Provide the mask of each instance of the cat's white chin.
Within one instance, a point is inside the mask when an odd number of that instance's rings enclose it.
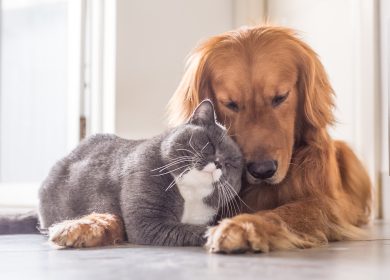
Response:
[[[211,177],[212,182],[218,182],[222,175],[222,170],[216,167],[217,166],[213,163],[208,163],[201,171],[209,174]]]

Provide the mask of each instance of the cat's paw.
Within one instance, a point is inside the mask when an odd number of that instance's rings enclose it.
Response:
[[[108,214],[98,214],[94,213],[75,220],[68,220],[52,225],[49,229],[49,241],[58,246],[63,247],[75,248],[103,246],[112,245],[124,241],[124,229],[123,224],[120,218],[114,215]]]

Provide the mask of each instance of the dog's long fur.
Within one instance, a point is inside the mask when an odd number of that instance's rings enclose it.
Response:
[[[208,244],[211,251],[231,252],[238,250],[266,251],[276,249],[317,246],[333,240],[358,239],[361,233],[360,227],[368,222],[371,209],[371,187],[369,178],[361,163],[345,143],[332,140],[326,130],[333,122],[333,91],[325,71],[315,52],[306,44],[299,39],[294,31],[287,28],[264,26],[231,31],[209,39],[196,48],[189,59],[185,74],[169,105],[170,124],[176,125],[185,121],[202,99],[209,98],[214,101],[219,121],[225,124],[242,149],[247,161],[271,155],[278,158],[280,169],[272,182],[247,183],[241,195],[249,206],[246,212],[252,212],[228,219],[210,230]],[[278,107],[274,108],[268,105],[278,91],[289,93],[288,99]],[[234,113],[226,107],[227,103],[238,100],[242,110]]]

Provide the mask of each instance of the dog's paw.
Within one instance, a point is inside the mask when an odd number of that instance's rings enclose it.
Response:
[[[75,220],[68,220],[52,225],[49,229],[49,241],[58,246],[63,247],[76,248],[89,247],[93,247],[111,245],[124,241],[124,229],[120,218],[110,214],[96,214],[94,213]]]
[[[248,220],[239,221],[234,218],[222,220],[220,224],[209,229],[205,236],[207,237],[206,248],[212,253],[244,253],[249,251],[254,252],[269,252],[269,247],[268,240],[261,235],[257,230],[253,222]]]
[[[256,252],[267,252],[272,250],[276,250],[298,248],[307,248],[317,246],[323,241],[307,237],[309,236],[299,235],[289,230],[285,223],[276,215],[270,213],[266,216],[257,214],[242,214],[229,219],[222,220],[220,224],[214,227],[210,228],[206,234],[207,240],[205,247],[212,253],[233,253]]]

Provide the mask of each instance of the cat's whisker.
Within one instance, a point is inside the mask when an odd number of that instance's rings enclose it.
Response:
[[[234,201],[232,197],[232,194],[230,193],[228,188],[224,188],[226,192],[227,202],[227,203],[229,210],[229,216],[234,216],[236,212],[235,205],[231,203],[233,202],[231,201]]]
[[[191,142],[192,141],[193,133],[192,133],[190,138],[189,141],[189,145],[193,150],[200,158],[204,158],[205,157],[201,154],[199,154],[199,153],[193,146]]]
[[[224,139],[224,136],[225,138],[227,134],[227,130],[225,131],[223,131],[220,138],[218,140],[219,143],[223,141],[222,140]]]
[[[195,162],[194,167],[199,167],[200,168],[204,165],[206,164],[202,164],[202,160],[204,159],[199,159]]]
[[[221,186],[222,194],[224,210],[225,210],[224,216],[227,217],[230,215],[230,209],[228,201],[226,191],[222,184]]]
[[[242,204],[243,204],[250,210],[254,212],[256,211],[252,208],[242,200],[238,194],[235,190],[225,178],[225,183],[226,183],[229,188],[230,186],[230,188],[234,193]]]
[[[171,167],[173,167],[178,164],[185,163],[193,160],[182,160],[184,161],[177,162],[163,167],[151,170],[153,172],[160,172],[160,173],[167,169]]]
[[[169,158],[170,161],[180,160],[181,159],[186,159],[194,157],[192,156],[188,155],[190,156],[180,156],[173,158]]]
[[[233,202],[236,208],[237,208],[237,212],[240,212],[241,208],[239,202],[241,202],[241,199],[240,199],[238,195],[233,188],[232,188],[228,185],[225,184],[226,187],[229,192],[230,192],[233,199],[233,200],[232,204]],[[236,201],[239,200],[240,200],[240,201]]]
[[[192,151],[187,149],[181,148],[179,149],[175,149],[178,151],[185,151],[190,153],[194,156],[199,156]]]
[[[180,150],[185,151],[190,153],[195,157],[203,158],[205,157],[201,154],[199,154],[191,144],[189,141],[189,144],[191,148],[193,151],[186,149],[177,149],[179,152]]]
[[[192,170],[188,167],[182,172],[181,172],[177,178],[179,179],[183,178],[182,177],[185,173],[186,172]],[[173,179],[173,180],[166,189],[165,191],[167,191],[175,185],[176,185],[176,178]]]
[[[227,192],[228,202],[230,210],[230,214],[231,216],[229,217],[235,216],[237,212],[235,208],[235,205],[233,204],[234,200],[229,192],[229,191],[230,190],[226,189]]]
[[[194,156],[188,156],[191,158],[195,160],[196,159],[200,159],[198,160],[204,159],[204,156],[199,156],[199,155],[194,153],[194,152],[187,149],[175,149],[178,151],[185,151],[190,153]]]
[[[191,166],[191,164],[188,164],[177,168],[170,171],[165,172],[160,174],[150,175],[153,176],[162,176],[173,172],[181,169],[187,167]]]
[[[218,183],[213,183],[217,189],[218,200],[217,203],[217,209],[216,207],[217,211],[220,209],[220,192]]]
[[[218,211],[220,211],[220,216],[221,214],[223,218],[223,204],[221,200],[222,200],[221,195],[221,188],[219,182],[217,182],[219,181],[215,182],[215,186],[217,187],[218,197]]]
[[[175,179],[173,179],[173,180],[168,186],[165,190],[166,191],[167,191],[175,185],[176,183]]]
[[[185,174],[186,172],[191,170],[191,169],[189,166],[188,168],[183,171],[183,172],[179,174],[178,179],[182,179],[182,178]]]
[[[173,158],[169,158],[170,162],[182,159],[186,159],[194,157],[190,155],[182,155],[184,156],[180,156]]]
[[[205,148],[206,148],[209,143],[210,145],[210,142],[207,142],[201,150],[200,153],[202,153]]]
[[[225,127],[225,129],[222,133],[220,138],[219,138],[218,142],[222,142],[223,138],[227,136],[229,131],[231,127],[231,121],[230,119],[229,126],[230,127]],[[225,122],[226,124],[226,119]]]
[[[223,194],[222,186],[219,184],[218,183],[219,187],[220,198],[221,204],[221,216],[224,217],[225,217],[225,208]]]
[[[181,156],[179,157],[173,158],[169,158],[169,162],[166,164],[169,164],[176,161],[183,159],[189,159],[193,157],[191,156]]]
[[[160,169],[164,169],[169,166],[174,165],[183,161],[183,160],[187,161],[188,160],[192,160],[192,157],[188,157],[184,158],[185,157],[179,157],[181,158],[177,158],[170,162],[162,166],[156,168],[150,171],[156,171]]]
[[[229,194],[230,192],[230,200],[229,202],[231,203],[233,210],[234,208],[233,212],[235,212],[232,214],[237,215],[240,211],[240,205],[238,203],[236,199],[237,195],[235,195],[234,191],[233,193],[229,186],[226,186],[226,189]]]
[[[220,187],[222,196],[221,195],[222,209],[223,210],[222,213],[223,217],[227,217],[228,213],[227,214],[228,209],[226,203],[226,197],[224,189],[222,185],[220,183]]]
[[[228,216],[232,215],[236,215],[240,213],[241,208],[239,203],[236,198],[240,199],[237,193],[234,189],[228,182],[226,179],[223,183],[222,178],[217,182],[220,187],[221,192],[224,196],[224,203],[225,207],[221,208],[227,210],[226,214],[222,209],[222,215],[223,215],[227,214]]]
[[[173,163],[168,164],[164,166],[157,168],[151,171],[156,171],[161,172],[168,168],[178,164],[189,162],[191,162],[194,160],[190,159],[186,159],[188,160],[183,160],[177,161]]]

